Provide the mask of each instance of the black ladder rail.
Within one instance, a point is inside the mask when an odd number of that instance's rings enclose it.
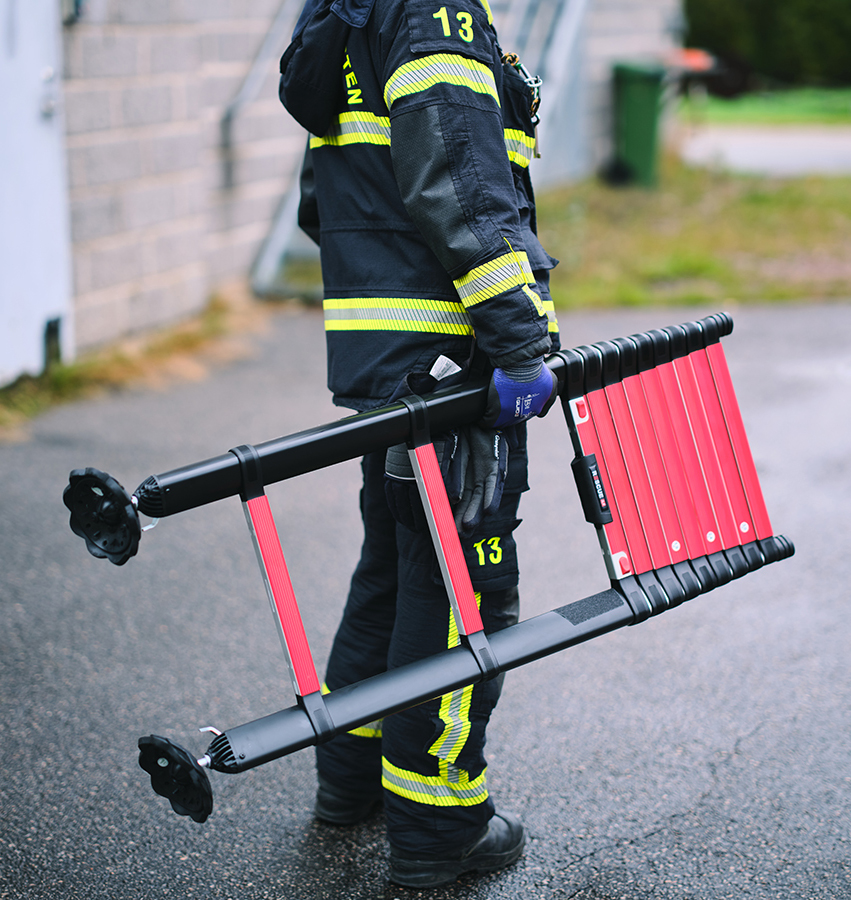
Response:
[[[346,417],[337,421],[254,445],[263,466],[265,485],[271,484],[348,460],[409,440],[412,436],[409,408],[400,402],[375,410]],[[239,494],[241,484],[239,462],[230,452],[150,477],[133,492],[140,512],[152,517],[161,518]],[[489,379],[475,378],[462,385],[424,395],[432,434],[479,420],[484,415]],[[557,351],[545,361],[558,380],[560,397],[564,403],[586,392],[583,358],[576,350]],[[699,321],[722,335],[732,331],[732,321],[723,313]],[[676,352],[687,353],[687,347]]]
[[[268,485],[365,455],[408,440],[411,436],[410,412],[406,405],[400,402],[373,411],[349,416],[337,421],[254,445],[263,467],[264,483]],[[150,477],[135,490],[139,511],[151,517],[162,518],[239,494],[241,484],[239,461],[230,452]],[[462,385],[424,396],[432,431],[436,433],[478,420],[484,415],[488,384],[488,379],[476,379]],[[547,362],[556,374],[565,363],[555,356]]]
[[[482,673],[474,654],[464,645],[459,646],[325,694],[326,707],[334,723],[334,734],[339,734],[482,680]],[[633,623],[637,618],[619,591],[610,589],[524,621],[487,637],[499,660],[501,671],[515,668]],[[317,743],[316,735],[308,717],[301,708],[294,706],[227,730],[215,740],[208,751],[213,769],[234,774],[259,766]]]

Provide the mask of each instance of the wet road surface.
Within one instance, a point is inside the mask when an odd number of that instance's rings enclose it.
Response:
[[[312,819],[314,780],[310,749],[235,777],[212,773],[215,812],[204,826],[174,815],[136,764],[136,739],[148,733],[165,734],[201,756],[208,743],[199,726],[231,727],[293,704],[288,676],[237,498],[165,519],[143,538],[139,555],[120,568],[92,558],[69,529],[61,497],[70,469],[90,465],[109,471],[131,490],[149,475],[338,418],[325,390],[322,315],[309,311],[274,313],[250,357],[216,369],[204,380],[107,396],[53,410],[33,423],[29,440],[0,447],[0,709],[0,898],[399,898],[419,895],[388,883],[382,814],[351,830],[322,826]],[[433,898],[574,898],[578,900],[851,897],[851,692],[848,675],[851,617],[848,535],[851,518],[851,305],[732,308],[735,330],[724,342],[774,528],[796,542],[797,555],[653,619],[511,672],[489,733],[490,785],[498,805],[521,815],[529,832],[525,857],[509,871],[427,892]],[[322,670],[359,547],[358,465],[354,461],[268,488],[318,667]],[[570,452],[564,423],[554,414],[530,427],[532,489],[521,506],[521,587],[525,618],[608,587],[593,528],[583,521],[569,469]],[[561,318],[568,347],[687,320],[716,309],[576,313]]]

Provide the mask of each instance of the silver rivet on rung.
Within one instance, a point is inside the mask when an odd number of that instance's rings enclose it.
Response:
[[[749,523],[745,522],[740,523],[740,531],[743,533],[747,533],[750,529]]]
[[[680,542],[675,540],[671,545],[671,549],[676,552],[677,552],[681,549],[681,545]]]
[[[716,535],[713,531],[709,531],[706,536],[709,543],[713,543],[716,539]]]

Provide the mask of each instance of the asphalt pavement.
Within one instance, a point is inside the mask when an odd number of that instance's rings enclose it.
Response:
[[[382,813],[351,830],[322,826],[311,816],[315,783],[310,749],[236,776],[212,773],[215,809],[203,826],[175,815],[136,763],[136,740],[151,733],[168,736],[200,756],[210,740],[196,729],[209,725],[226,729],[293,704],[288,676],[238,499],[234,498],[168,518],[143,535],[139,555],[120,568],[92,558],[70,530],[61,497],[70,469],[92,465],[110,472],[131,490],[147,476],[338,418],[325,388],[322,314],[309,311],[275,312],[245,358],[215,367],[203,379],[121,392],[54,409],[33,422],[28,439],[0,447],[0,898],[205,898],[403,898],[421,895],[389,884]],[[498,806],[519,814],[529,832],[525,856],[510,870],[423,893],[436,899],[717,900],[724,898],[851,898],[851,712],[848,524],[851,516],[851,304],[732,308],[735,330],[724,341],[774,529],[794,540],[798,554],[635,627],[626,628],[509,673],[489,734],[490,785]],[[531,425],[531,490],[521,505],[520,542],[524,617],[566,604],[608,587],[593,528],[583,520],[569,468],[571,454],[563,421],[555,413]],[[318,667],[322,670],[359,546],[358,465],[351,462],[269,487],[269,494]],[[572,346],[689,320],[717,310],[695,309],[571,313],[561,317],[566,344]]]

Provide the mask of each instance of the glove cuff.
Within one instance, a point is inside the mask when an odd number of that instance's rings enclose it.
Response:
[[[541,374],[544,363],[543,356],[509,366],[502,367],[502,370],[508,378],[515,382],[527,384],[535,381]]]
[[[385,465],[385,475],[398,481],[406,481],[415,482],[415,476],[408,452],[407,444],[399,444],[389,447],[386,452]]]

